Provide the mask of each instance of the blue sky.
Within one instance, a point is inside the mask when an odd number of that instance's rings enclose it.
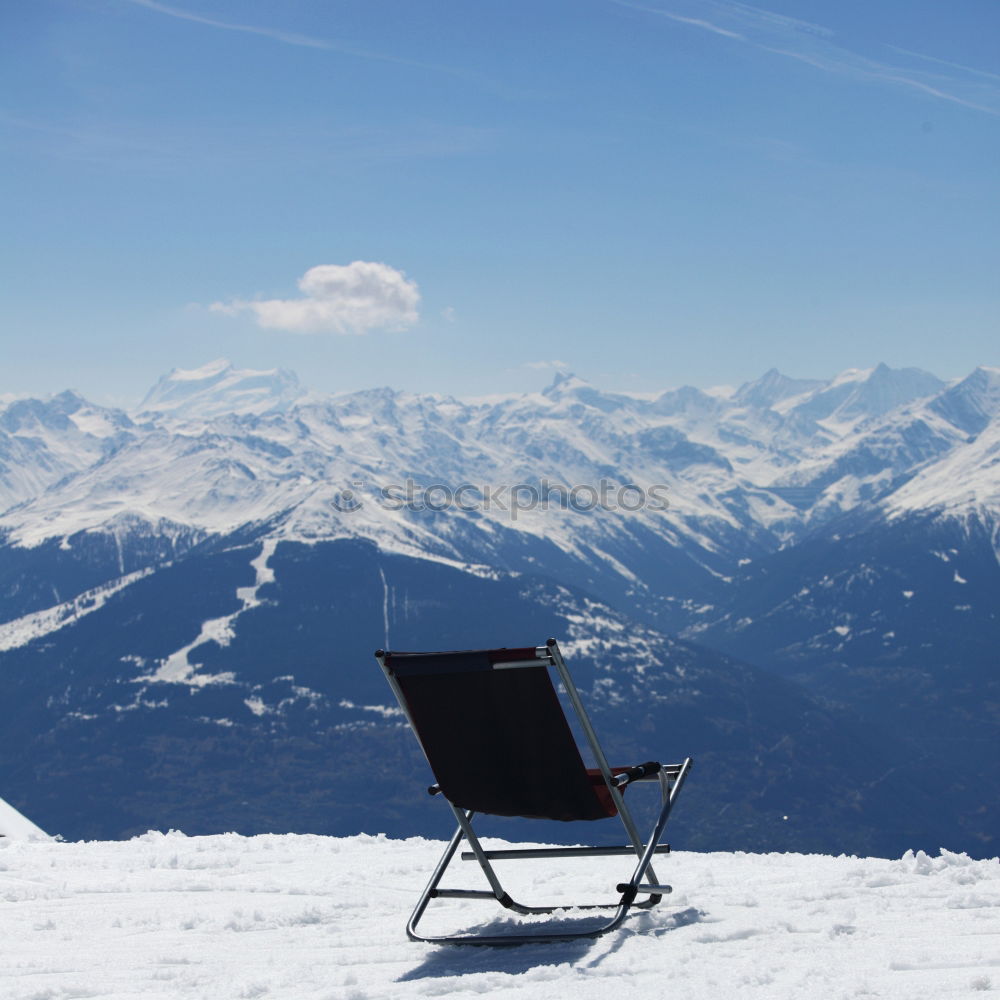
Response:
[[[332,391],[380,385],[464,395],[541,387],[558,362],[607,389],[647,391],[683,384],[739,383],[775,366],[794,376],[821,376],[878,363],[921,366],[947,378],[1000,360],[1000,48],[1000,7],[992,0],[770,3],[766,9],[715,0],[344,0],[34,0],[0,11],[0,168],[4,241],[2,392],[47,393],[71,386],[100,401],[130,402],[171,366],[194,367],[222,355],[245,367],[290,367],[315,388]]]

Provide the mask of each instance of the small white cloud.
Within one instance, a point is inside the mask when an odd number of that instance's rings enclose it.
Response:
[[[543,361],[527,362],[522,366],[531,369],[566,369],[568,366],[566,362],[558,360],[547,360]]]
[[[448,306],[443,309],[441,314],[444,320],[449,323],[454,323],[457,317],[455,308],[451,306]]]
[[[403,330],[418,322],[419,287],[402,272],[384,263],[364,261],[355,261],[347,265],[320,265],[309,269],[298,282],[303,298],[211,303],[209,309],[229,316],[251,311],[260,327],[302,333],[364,334],[373,329]]]

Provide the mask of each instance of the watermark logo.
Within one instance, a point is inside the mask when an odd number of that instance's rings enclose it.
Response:
[[[372,503],[384,510],[439,513],[449,510],[465,512],[497,512],[506,514],[515,522],[522,513],[535,511],[566,510],[582,513],[596,511],[633,513],[644,510],[660,512],[669,509],[668,487],[664,484],[654,484],[644,487],[631,483],[622,483],[603,478],[596,484],[567,485],[542,479],[536,484],[528,483],[489,485],[463,483],[456,487],[440,483],[422,485],[409,478],[404,483],[369,487],[363,480],[353,481],[350,487],[338,491],[329,502],[340,513],[353,513]]]
[[[364,481],[354,481],[351,487],[340,490],[330,499],[330,504],[338,511],[342,513],[352,513],[364,507],[364,500],[358,491],[363,490],[365,485]]]

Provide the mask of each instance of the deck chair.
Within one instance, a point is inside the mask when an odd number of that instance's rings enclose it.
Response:
[[[407,923],[407,936],[414,941],[490,945],[554,941],[601,935],[619,926],[631,909],[655,906],[672,888],[659,882],[651,864],[654,853],[669,853],[669,845],[659,843],[675,800],[692,765],[690,757],[672,766],[650,761],[630,768],[609,766],[555,639],[549,639],[545,646],[487,650],[416,653],[379,650],[374,653],[427,758],[436,781],[427,791],[440,795],[453,812],[458,825]],[[551,914],[568,908],[521,905],[505,891],[491,863],[500,859],[634,856],[636,863],[630,880],[615,885],[615,901],[579,908],[614,910],[609,919],[584,931],[568,930],[554,917],[548,929],[498,935],[492,933],[421,936],[416,927],[432,899],[489,899],[518,914]],[[630,844],[622,847],[561,847],[497,850],[484,850],[472,826],[475,814],[588,822],[619,816]],[[629,784],[639,781],[658,781],[663,801],[650,836],[643,841],[622,795]],[[460,857],[479,863],[490,890],[439,887],[463,838],[471,849]],[[552,682],[551,671],[555,670],[598,767],[587,769]]]

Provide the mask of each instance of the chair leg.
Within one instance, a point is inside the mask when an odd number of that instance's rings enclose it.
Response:
[[[458,827],[445,849],[414,909],[406,928],[407,935],[412,941],[487,946],[501,946],[531,943],[545,943],[597,937],[619,927],[631,908],[649,908],[660,901],[660,894],[650,894],[648,899],[636,902],[637,891],[632,891],[632,883],[636,883],[649,868],[649,861],[656,848],[656,841],[647,845],[648,856],[641,859],[631,882],[618,888],[623,895],[619,903],[576,906],[533,907],[518,903],[504,890],[472,826],[473,813],[461,809],[448,802],[458,822]],[[548,914],[567,909],[615,909],[615,913],[608,921],[589,931],[520,933],[497,935],[422,935],[417,932],[417,926],[424,914],[430,901],[435,898],[493,899],[506,908],[523,915]],[[491,888],[487,890],[440,889],[439,885],[463,838],[467,840]],[[660,816],[654,831],[658,840],[662,834],[669,808],[669,801]]]
[[[451,839],[433,872],[412,913],[407,925],[407,936],[413,941],[424,941],[431,940],[417,934],[415,929],[447,868],[454,856],[464,834],[461,824]],[[470,812],[467,819],[471,819],[473,814]]]
[[[623,895],[623,900],[629,898],[634,899],[639,892],[649,892],[654,898],[664,891],[672,891],[670,887],[655,884],[655,878],[650,864],[657,844],[662,836],[672,808],[692,764],[692,760],[689,756],[683,762],[673,785],[665,801],[631,879],[628,883],[621,883],[616,887]],[[647,871],[654,880],[654,884],[643,884],[642,880]]]

